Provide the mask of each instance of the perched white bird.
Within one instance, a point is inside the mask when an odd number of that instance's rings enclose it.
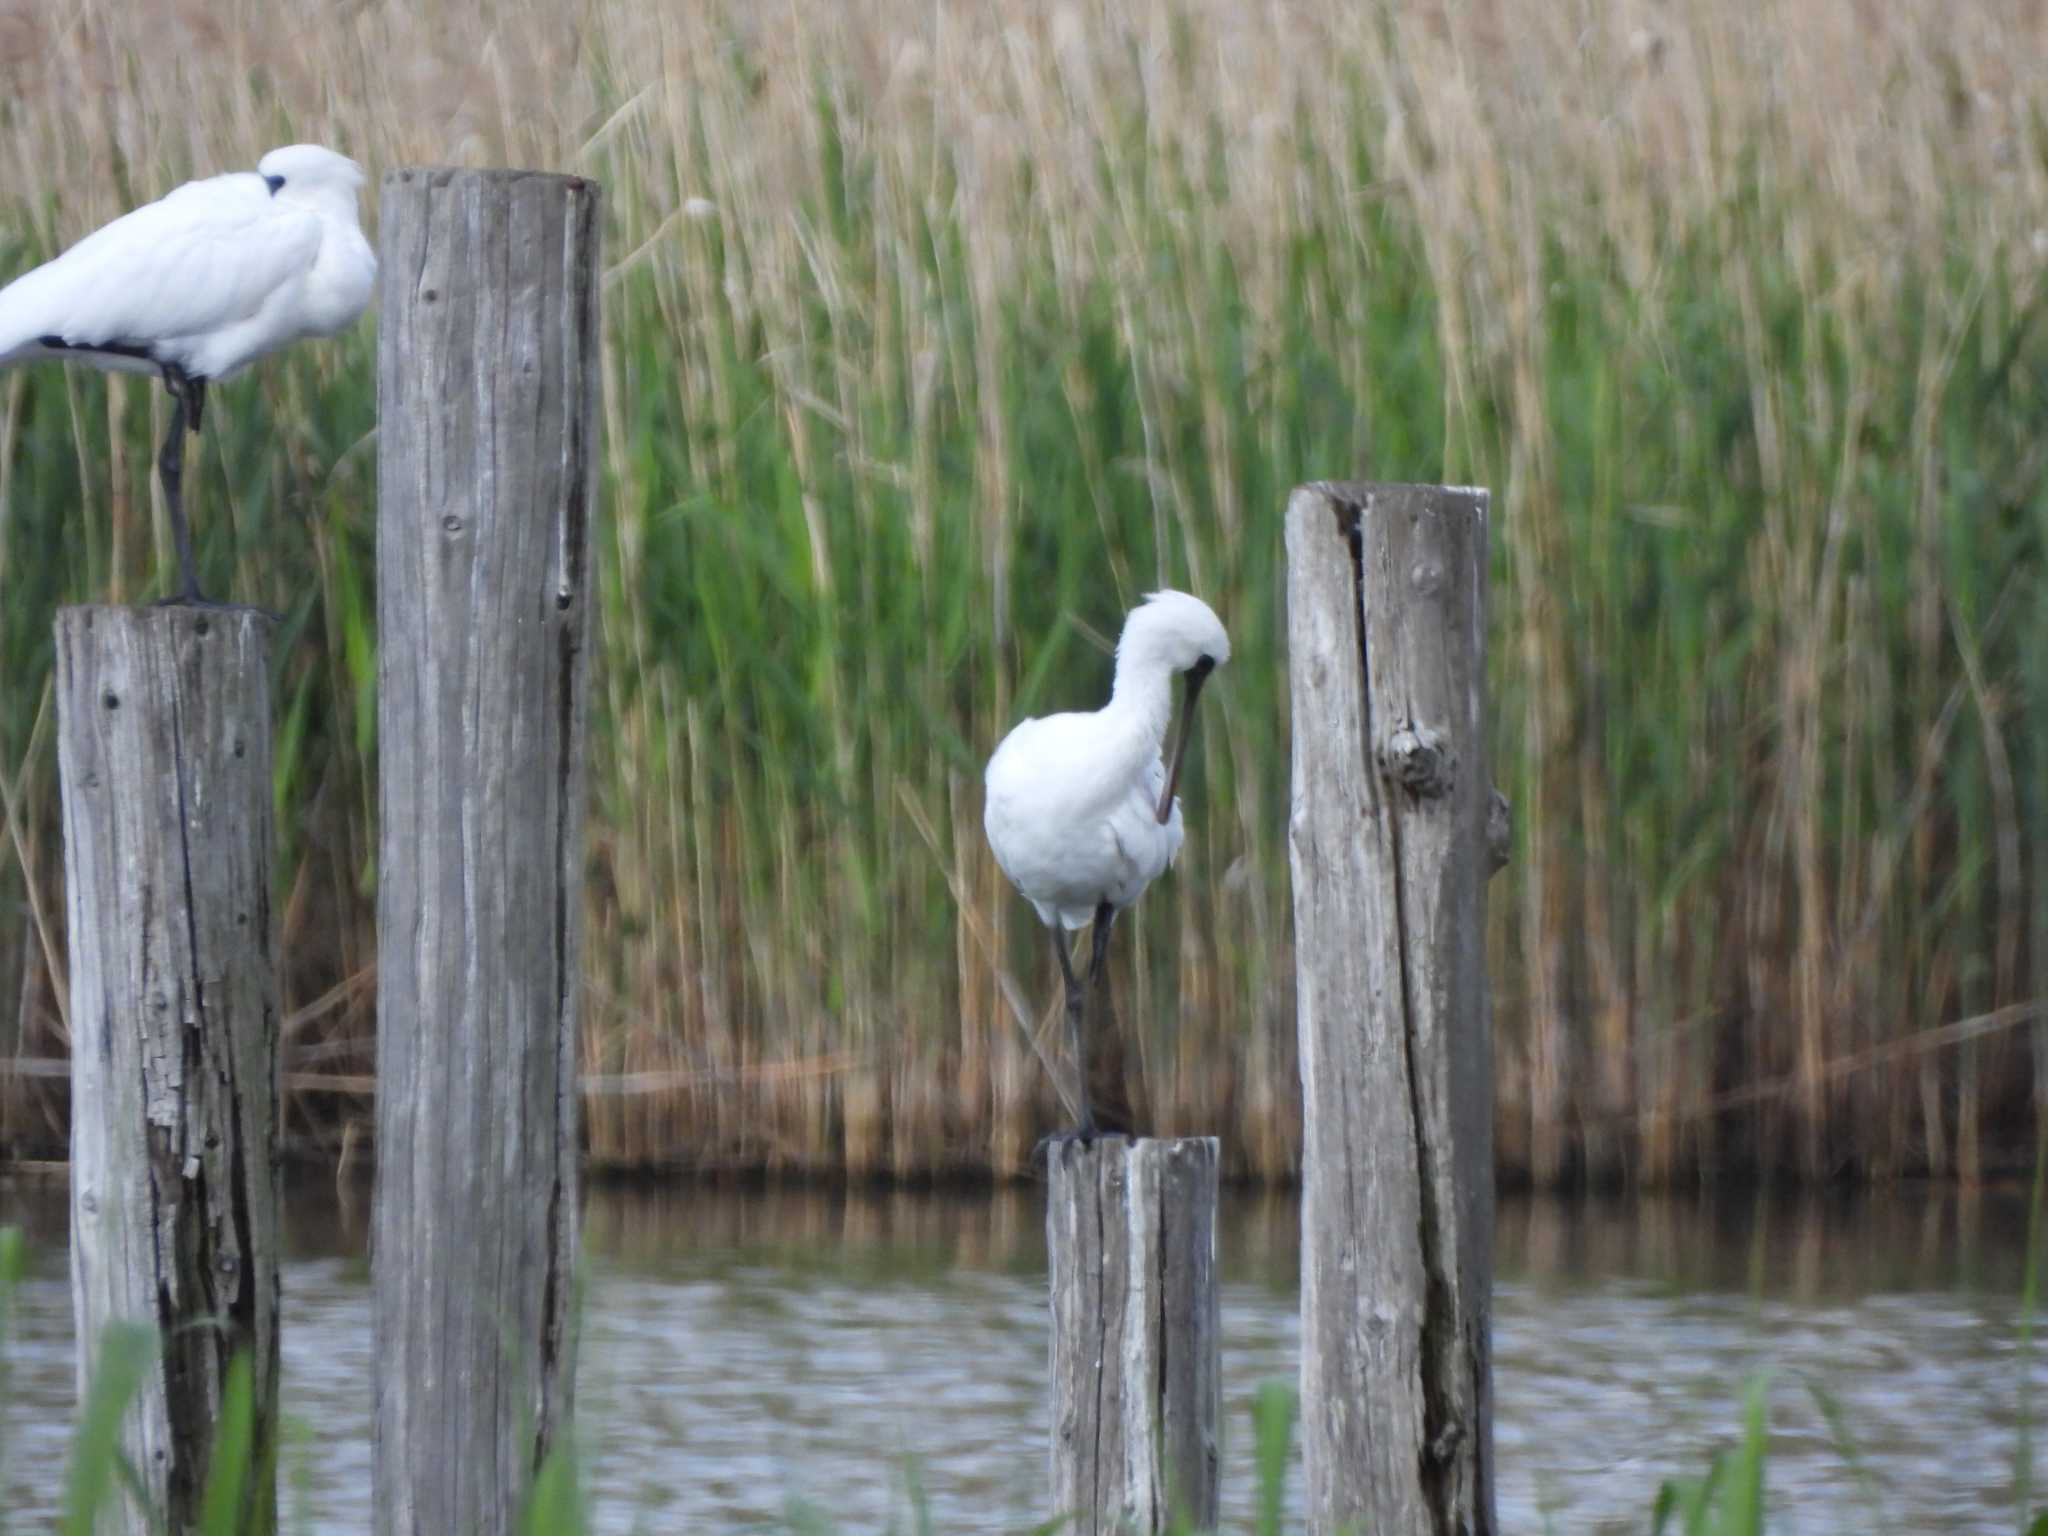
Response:
[[[1113,918],[1169,866],[1184,840],[1176,789],[1199,693],[1210,672],[1229,660],[1230,644],[1220,620],[1204,602],[1181,591],[1153,592],[1127,616],[1117,647],[1112,697],[1102,709],[1025,719],[1003,739],[987,765],[984,829],[998,862],[1051,931],[1063,979],[1070,1040],[1080,1086],[1078,1136],[1086,1142],[1096,1134],[1082,1033],[1085,992],[1074,971],[1067,933],[1093,923],[1089,985],[1102,973]],[[1171,679],[1185,674],[1185,698],[1171,760],[1161,755],[1172,708]]]
[[[356,162],[315,144],[273,149],[252,173],[230,173],[188,183],[100,228],[57,257],[0,289],[0,365],[50,357],[161,377],[175,403],[158,462],[181,567],[180,603],[202,604],[181,493],[184,432],[199,432],[207,385],[300,338],[334,335],[355,321],[369,302],[377,264],[357,220],[357,191],[365,177]]]

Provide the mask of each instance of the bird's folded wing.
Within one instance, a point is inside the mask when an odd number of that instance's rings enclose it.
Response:
[[[1033,817],[1054,817],[1067,821],[1093,821],[1111,814],[1140,782],[1151,784],[1154,801],[1165,778],[1157,747],[1136,736],[1122,737],[1100,733],[1095,715],[1077,711],[1021,721],[999,745],[984,774],[989,795],[1018,800]]]
[[[281,285],[306,272],[317,254],[322,232],[317,214],[275,201],[261,176],[235,173],[186,184],[165,197],[118,218],[0,292],[0,357],[51,334],[74,346],[126,344],[139,347],[201,334],[245,320]]]

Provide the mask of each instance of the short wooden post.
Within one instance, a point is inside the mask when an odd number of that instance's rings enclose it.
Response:
[[[1131,1140],[1110,1135],[1085,1146],[1069,1140],[1049,1147],[1048,1233],[1052,1308],[1051,1378],[1053,1514],[1072,1518],[1061,1530],[1080,1536],[1159,1532],[1181,1517],[1192,1530],[1213,1529],[1218,1515],[1220,1387],[1216,1233],[1219,1164],[1217,1139]]]
[[[533,1475],[568,1421],[574,1372],[571,1305],[576,1267],[577,1045],[592,517],[599,390],[599,188],[587,179],[522,172],[409,169],[386,174],[381,193],[378,552],[380,792],[377,1161],[373,1222],[375,1531],[396,1536],[507,1536]]]
[[[124,1428],[124,1446],[149,1498],[177,1533],[194,1527],[231,1358],[245,1351],[251,1364],[259,1456],[273,1441],[279,1361],[276,1130],[279,1011],[270,887],[272,856],[269,618],[250,610],[63,608],[55,623],[59,764],[64,827],[72,1026],[72,1279],[81,1398],[108,1325],[139,1322],[156,1330],[162,1354]],[[267,1531],[275,1521],[275,1482],[253,1478],[242,1528]],[[155,1529],[133,1505],[108,1528],[138,1534]]]
[[[1487,492],[1451,487],[1312,484],[1294,492],[1286,517],[1293,750],[1291,834],[1300,1048],[1305,1118],[1302,1221],[1302,1419],[1309,1530],[1488,1535],[1495,1530],[1489,1332],[1493,1201],[1488,996],[1484,961],[1485,881],[1505,843],[1506,819],[1491,790],[1484,725]]]

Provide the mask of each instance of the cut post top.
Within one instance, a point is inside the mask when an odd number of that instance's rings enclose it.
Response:
[[[594,192],[600,190],[601,184],[590,178],[567,173],[515,168],[477,168],[438,166],[406,166],[387,169],[380,184],[382,191],[420,181],[442,187],[463,180],[493,187],[508,186],[527,181],[559,184],[572,195],[587,189]]]
[[[61,605],[57,611],[56,622],[67,629],[81,628],[88,633],[95,628],[125,625],[147,629],[162,626],[175,629],[181,626],[202,637],[217,630],[255,626],[266,637],[275,631],[279,617],[262,608],[238,606],[196,606],[176,603],[142,604],[86,603]]]
[[[1297,488],[1296,494],[1311,492],[1351,506],[1365,506],[1376,498],[1401,497],[1426,497],[1432,501],[1449,498],[1475,504],[1483,510],[1490,505],[1491,489],[1480,486],[1442,485],[1419,482],[1393,482],[1324,480],[1305,483]]]

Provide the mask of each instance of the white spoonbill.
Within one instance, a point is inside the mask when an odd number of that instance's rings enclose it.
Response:
[[[1090,1142],[1097,1129],[1088,1093],[1083,1017],[1085,992],[1074,971],[1067,933],[1093,923],[1089,985],[1102,974],[1113,918],[1169,866],[1184,841],[1182,819],[1175,793],[1202,684],[1230,655],[1229,637],[1208,605],[1184,592],[1164,590],[1150,594],[1127,616],[1117,647],[1111,700],[1099,710],[1025,719],[1003,739],[987,765],[984,828],[998,863],[1050,929],[1064,984],[1069,1036],[1079,1084],[1079,1124],[1072,1134]],[[1161,753],[1172,709],[1171,679],[1185,674],[1184,701],[1170,763]]]
[[[269,151],[253,173],[231,173],[186,183],[160,199],[123,215],[0,290],[0,366],[47,357],[160,376],[175,402],[158,463],[180,563],[179,603],[203,605],[182,498],[183,436],[200,430],[207,385],[300,338],[333,335],[357,320],[370,299],[377,263],[358,223],[356,194],[365,177],[357,163],[320,145],[300,144]]]

